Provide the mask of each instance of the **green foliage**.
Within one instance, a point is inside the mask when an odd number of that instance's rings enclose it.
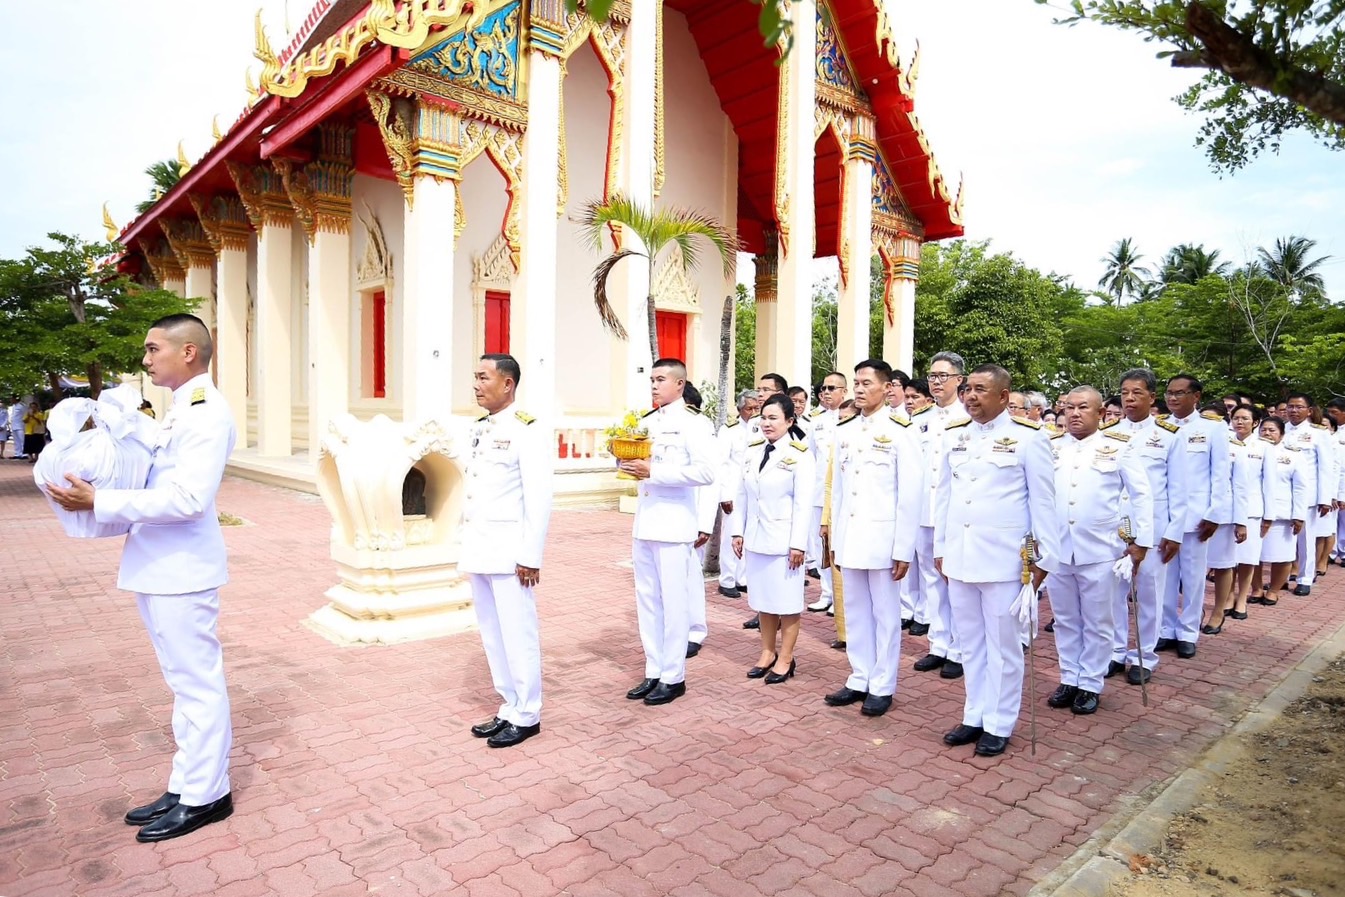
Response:
[[[758,18],[758,29],[763,39],[763,47],[771,48],[784,42],[784,51],[780,58],[785,58],[793,45],[792,24],[785,14],[789,4],[783,0],[750,0],[753,4],[760,7]],[[594,21],[605,22],[610,14],[614,0],[586,0],[584,10]],[[579,0],[565,0],[566,8],[569,13],[575,13],[579,8]]]
[[[733,393],[735,402],[737,392],[755,385],[756,307],[755,300],[743,284],[738,284],[735,300],[736,306],[735,317]]]
[[[1103,277],[1098,281],[1098,286],[1106,291],[1117,304],[1123,303],[1125,297],[1139,294],[1144,283],[1151,276],[1148,268],[1138,264],[1144,258],[1136,249],[1131,238],[1123,238],[1117,242],[1110,252],[1102,260],[1106,267]]]
[[[42,383],[54,383],[61,373],[88,376],[94,396],[101,390],[103,374],[138,370],[143,354],[143,341],[150,324],[161,316],[190,310],[195,304],[166,291],[143,289],[117,273],[112,261],[120,250],[115,244],[87,243],[65,234],[48,234],[49,246],[31,248],[21,260],[0,260],[0,381],[10,389],[26,390]]]
[[[150,197],[136,205],[137,213],[142,215],[150,209],[160,198],[174,187],[180,179],[180,165],[176,159],[156,162],[147,167],[144,172],[151,180]]]

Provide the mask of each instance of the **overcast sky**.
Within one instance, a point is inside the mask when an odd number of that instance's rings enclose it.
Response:
[[[1178,242],[1202,243],[1238,263],[1281,236],[1298,233],[1317,240],[1331,295],[1345,297],[1344,157],[1299,138],[1232,177],[1215,176],[1194,140],[1200,122],[1170,101],[1194,77],[1154,59],[1155,48],[1132,36],[1086,25],[1070,29],[1052,24],[1053,11],[1027,0],[887,0],[907,59],[919,38],[923,52],[916,109],[945,174],[952,182],[967,177],[967,235],[1013,252],[1031,266],[1071,276],[1081,286],[1092,287],[1102,274],[1101,258],[1120,237],[1132,236],[1149,264]],[[8,187],[0,211],[0,257],[13,257],[54,229],[101,240],[101,203],[108,200],[116,224],[124,225],[148,190],[142,170],[156,159],[172,157],[181,138],[192,160],[209,148],[211,118],[218,113],[223,130],[243,108],[245,67],[252,62],[253,15],[259,3],[266,7],[273,47],[283,46],[285,0],[224,0],[190,4],[177,0],[69,0],[61,5],[60,46],[55,51],[27,4],[0,3],[0,108],[5,130],[0,156]],[[289,0],[291,20],[298,23],[309,7],[307,0]]]

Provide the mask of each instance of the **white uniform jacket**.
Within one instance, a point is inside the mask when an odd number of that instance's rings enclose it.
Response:
[[[1186,462],[1187,510],[1183,533],[1194,533],[1203,519],[1216,524],[1233,523],[1230,455],[1225,449],[1229,432],[1222,419],[1210,419],[1194,412],[1189,418],[1181,419],[1172,414],[1163,419],[1179,428],[1179,437]]]
[[[734,517],[732,535],[744,538],[744,549],[762,555],[784,556],[792,549],[806,551],[811,527],[815,458],[804,443],[781,438],[775,444],[763,468],[762,459],[769,443],[763,439],[753,443],[749,448],[743,465],[740,490],[736,500],[743,513]]]
[[[1152,495],[1145,469],[1136,456],[1123,451],[1132,437],[1113,429],[1106,431],[1100,430],[1081,440],[1067,434],[1051,436],[1050,442],[1055,463],[1054,479],[1056,511],[1060,526],[1062,563],[1082,565],[1116,561],[1125,552],[1126,546],[1119,532],[1122,526],[1122,491],[1129,496],[1127,512],[1136,544],[1146,548],[1154,547]]]
[[[1267,454],[1264,450],[1266,444],[1254,436],[1248,443],[1238,439],[1234,434],[1229,437],[1232,468],[1233,511],[1235,524],[1249,525],[1252,520],[1258,521],[1264,516],[1267,464]]]
[[[935,492],[937,488],[944,454],[948,448],[944,433],[948,423],[967,419],[966,408],[957,400],[945,407],[940,407],[935,404],[926,406],[914,414],[911,420],[924,451],[926,463],[926,489],[923,496],[920,518],[921,526],[933,527],[934,523]]]
[[[514,573],[518,565],[540,569],[552,504],[554,467],[551,429],[537,422],[531,416],[510,406],[496,413],[481,416],[470,427],[470,453],[467,460],[460,571],[467,573],[504,575]]]
[[[721,458],[710,423],[700,413],[691,410],[680,399],[646,414],[641,422],[649,430],[653,445],[649,478],[638,483],[633,538],[649,541],[693,543],[701,532],[711,532],[714,520],[704,520],[707,507],[712,514],[715,504],[711,501],[697,501],[705,496],[696,488],[713,484]]]
[[[1291,444],[1303,451],[1304,459],[1304,476],[1307,483],[1309,503],[1317,505],[1330,505],[1337,497],[1339,475],[1332,437],[1328,426],[1313,424],[1306,421],[1298,425],[1286,423],[1283,443]]]
[[[814,480],[811,507],[820,509],[823,505],[825,496],[827,460],[830,456],[836,430],[839,423],[839,412],[834,410],[820,409],[813,414],[807,441],[810,452],[814,461]]]
[[[1266,442],[1264,446],[1268,468],[1264,519],[1274,521],[1307,520],[1309,509],[1308,479],[1303,470],[1313,461],[1307,453],[1286,442],[1277,445]]]
[[[716,488],[720,502],[730,502],[736,499],[740,484],[742,464],[745,456],[748,443],[757,437],[756,418],[745,424],[738,419],[728,422],[715,434],[719,449],[719,466],[716,472]]]
[[[1104,431],[1113,429],[1131,437],[1121,451],[1136,458],[1144,468],[1150,488],[1154,514],[1154,538],[1160,541],[1164,539],[1180,544],[1184,536],[1189,492],[1186,486],[1187,467],[1184,444],[1175,425],[1147,416],[1141,422],[1132,422],[1127,417],[1103,427]],[[1129,506],[1128,494],[1122,497],[1122,515],[1135,516]]]
[[[1031,534],[1036,541],[1040,569],[1055,572],[1061,562],[1060,530],[1055,510],[1053,461],[1048,436],[1037,423],[1015,419],[1005,412],[987,424],[976,424],[968,418],[948,425],[950,443],[945,455],[936,496],[934,535],[934,557],[941,558],[944,576],[970,583],[1019,581],[1022,567],[1021,551],[1024,537]]]
[[[911,562],[914,557],[920,500],[924,490],[923,456],[909,424],[901,422],[884,407],[869,416],[858,415],[839,425],[835,431],[831,521],[831,541],[836,564],[842,568],[863,569],[890,569],[894,561]]]
[[[215,389],[209,374],[200,374],[174,390],[172,406],[166,414],[156,443],[145,489],[124,490],[102,489],[95,491],[95,519],[100,523],[131,524],[122,556],[118,588],[143,594],[186,594],[220,588],[228,581],[225,543],[219,525],[215,500],[235,438],[234,419],[222,395]]]

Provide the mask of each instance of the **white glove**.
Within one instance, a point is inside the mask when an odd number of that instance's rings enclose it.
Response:
[[[1133,563],[1129,555],[1123,555],[1113,566],[1112,571],[1115,576],[1123,582],[1128,583],[1131,581],[1133,575],[1134,567]]]

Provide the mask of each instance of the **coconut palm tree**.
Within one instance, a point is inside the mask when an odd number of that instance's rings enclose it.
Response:
[[[621,225],[638,240],[644,251],[629,247],[616,249],[600,262],[593,275],[595,305],[604,326],[620,339],[627,339],[627,332],[609,301],[607,294],[607,282],[612,271],[621,260],[634,255],[648,259],[646,302],[651,361],[659,358],[653,283],[656,262],[665,249],[674,246],[684,270],[694,269],[700,259],[697,238],[707,241],[720,256],[725,277],[732,276],[738,245],[737,239],[729,229],[712,217],[687,209],[650,209],[622,194],[617,194],[605,201],[594,201],[587,204],[580,219],[582,230],[597,252],[603,251],[603,232],[611,225]]]
[[[1319,269],[1331,256],[1322,256],[1312,260],[1308,258],[1317,242],[1302,236],[1292,235],[1286,238],[1277,239],[1272,251],[1263,247],[1258,249],[1258,259],[1260,267],[1267,277],[1281,284],[1293,297],[1300,298],[1310,293],[1322,293],[1325,289],[1324,279]]]
[[[1171,249],[1163,259],[1160,278],[1165,286],[1176,283],[1187,284],[1194,284],[1205,277],[1213,275],[1225,276],[1231,268],[1231,263],[1218,261],[1222,251],[1216,249],[1207,251],[1202,244],[1180,244]]]
[[[1150,270],[1138,264],[1143,257],[1135,248],[1130,238],[1123,238],[1117,242],[1109,254],[1102,259],[1106,267],[1103,277],[1099,280],[1098,285],[1114,297],[1119,306],[1125,296],[1139,293],[1145,280],[1150,276]]]
[[[147,167],[144,173],[152,180],[150,198],[139,203],[136,207],[138,214],[144,214],[165,194],[171,190],[180,180],[180,163],[175,159],[156,162]]]

